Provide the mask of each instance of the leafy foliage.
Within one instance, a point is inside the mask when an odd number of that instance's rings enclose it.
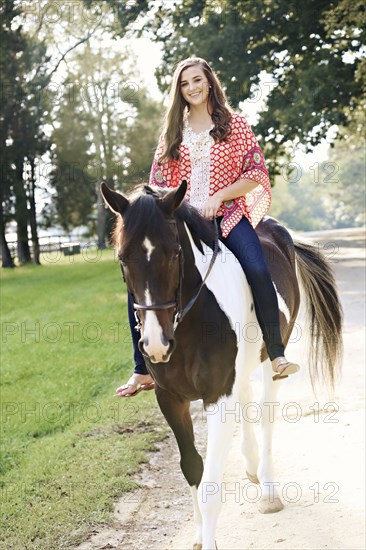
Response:
[[[261,113],[259,122],[254,131],[265,140],[265,155],[273,164],[284,151],[285,144],[289,141],[302,142],[309,151],[324,138],[332,125],[346,126],[351,123],[354,114],[365,99],[365,49],[366,40],[365,7],[362,1],[309,0],[305,3],[294,0],[274,0],[267,2],[260,0],[200,0],[190,0],[173,6],[164,3],[157,11],[154,22],[157,39],[164,41],[164,58],[158,73],[161,88],[167,88],[174,65],[177,61],[190,55],[197,55],[208,60],[218,74],[223,83],[233,106],[238,107],[240,102],[250,97],[256,85],[261,85],[262,98],[269,91],[266,109]]]
[[[81,225],[89,225],[93,232],[97,231],[99,246],[103,247],[109,230],[108,223],[114,216],[107,217],[99,191],[100,182],[105,179],[109,185],[125,191],[133,184],[147,179],[159,127],[157,123],[161,111],[157,102],[147,96],[147,92],[139,83],[140,77],[132,70],[133,56],[118,50],[106,53],[101,46],[87,45],[71,59],[73,70],[69,69],[67,78],[62,86],[63,94],[55,116],[57,123],[51,136],[54,143],[53,158],[56,168],[49,182],[55,192],[52,208],[56,210],[56,217],[65,229]]]
[[[26,34],[19,21],[20,10],[17,3],[12,0],[1,4],[1,50],[0,61],[2,80],[2,96],[0,116],[1,122],[1,134],[2,198],[1,229],[2,247],[6,257],[6,246],[4,234],[7,221],[13,216],[17,221],[18,255],[20,262],[25,263],[30,261],[30,252],[28,244],[28,221],[32,226],[32,238],[36,245],[37,239],[35,227],[32,222],[35,218],[35,207],[33,199],[34,185],[32,170],[36,156],[45,152],[49,145],[42,128],[45,121],[44,113],[47,109],[45,98],[40,92],[48,81],[42,65],[45,55],[44,44]],[[32,173],[26,177],[26,170]]]
[[[163,106],[158,102],[149,97],[148,92],[144,89],[140,89],[136,95],[136,101],[135,106],[137,110],[137,115],[135,119],[134,124],[127,129],[127,135],[126,139],[129,149],[128,157],[130,161],[123,179],[126,188],[141,183],[148,183],[152,161],[157,143],[159,134],[162,128],[162,122]]]
[[[363,145],[348,139],[348,142],[337,142],[329,154],[329,160],[321,163],[316,162],[305,171],[299,166],[288,177],[284,169],[276,179],[276,184],[273,191],[273,201],[270,214],[279,219],[286,225],[296,230],[319,230],[332,228],[355,227],[365,225],[365,184],[366,180],[365,165],[365,151]]]
[[[65,94],[62,98],[58,109],[57,118],[58,123],[52,134],[53,147],[52,152],[52,160],[54,167],[50,175],[49,184],[54,191],[52,203],[47,204],[42,214],[48,218],[48,225],[58,224],[67,231],[75,227],[89,224],[92,210],[96,199],[95,184],[90,173],[90,166],[91,156],[88,152],[91,146],[90,123],[90,117],[84,112],[78,95]],[[66,89],[70,89],[66,80]]]

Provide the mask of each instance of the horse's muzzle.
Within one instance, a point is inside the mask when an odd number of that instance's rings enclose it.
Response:
[[[174,338],[168,340],[164,340],[161,346],[154,346],[150,345],[147,338],[141,338],[138,345],[139,349],[144,356],[148,357],[151,363],[166,363],[170,361],[171,356],[174,351],[176,346],[176,342]]]

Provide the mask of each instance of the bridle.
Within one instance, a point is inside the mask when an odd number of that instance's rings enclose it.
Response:
[[[128,290],[133,299],[133,306],[137,325],[135,326],[135,330],[140,331],[142,326],[138,314],[139,311],[156,311],[174,308],[174,322],[173,320],[174,332],[179,324],[191,309],[197,300],[208,277],[216,260],[218,253],[219,243],[218,228],[216,219],[214,219],[215,235],[213,254],[207,271],[198,289],[194,295],[183,308],[182,301],[182,293],[184,274],[184,259],[183,250],[180,243],[175,219],[170,222],[175,224],[176,230],[176,236],[179,248],[179,276],[178,285],[176,293],[176,298],[174,301],[166,302],[161,304],[143,305],[136,302],[132,293]],[[125,281],[126,282],[125,276],[123,270],[123,266],[121,265],[122,274]]]

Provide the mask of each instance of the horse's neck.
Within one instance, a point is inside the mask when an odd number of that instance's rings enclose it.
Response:
[[[228,284],[231,288],[244,289],[247,291],[248,284],[242,268],[240,264],[233,254],[228,250],[224,244],[220,241],[220,251],[218,255],[207,280],[207,285],[212,288],[215,294],[220,297],[228,292]],[[185,227],[191,253],[191,256],[193,256],[191,269],[198,270],[202,280],[206,276],[214,253],[212,249],[201,241],[203,253],[198,249],[190,232],[188,227]]]
[[[203,253],[197,247],[187,226],[184,242],[185,262],[183,292],[183,300],[191,299],[204,279],[210,294],[205,293],[206,300],[216,300],[220,308],[230,320],[232,326],[244,326],[252,318],[253,314],[250,306],[252,299],[250,288],[241,266],[233,254],[220,242],[220,251],[215,262],[206,279],[214,251],[202,242]],[[197,308],[195,314],[207,320],[207,302],[201,302],[201,310]],[[191,277],[188,284],[185,276],[190,277],[194,272],[195,282]]]
[[[184,278],[183,291],[189,293],[196,289],[201,281],[200,277],[200,273],[196,265],[197,248],[195,244],[188,226],[185,223],[180,225],[179,232],[179,237],[184,259]]]

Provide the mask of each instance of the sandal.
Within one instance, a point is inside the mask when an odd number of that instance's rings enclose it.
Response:
[[[135,396],[142,391],[151,390],[155,388],[155,382],[147,383],[141,383],[137,382],[135,376],[132,376],[125,385],[119,387],[116,391],[116,397],[125,397],[127,398]],[[120,394],[119,392],[125,390],[131,388],[133,391],[124,394]]]
[[[272,378],[274,381],[284,379],[288,377],[289,375],[297,373],[300,369],[300,367],[298,364],[290,362],[284,358],[279,360],[277,364],[277,368],[284,365],[284,367],[279,371],[275,371],[277,370],[273,369],[276,373]]]

